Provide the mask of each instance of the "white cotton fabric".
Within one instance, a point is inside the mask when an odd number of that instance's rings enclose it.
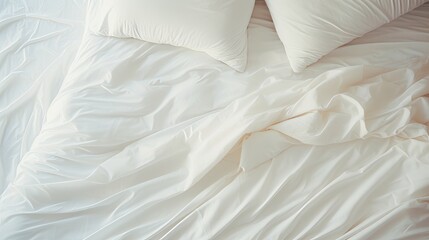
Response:
[[[95,33],[103,35],[124,38],[130,37],[155,43],[168,44],[204,52],[216,59],[225,63],[238,71],[242,71],[246,68],[247,56],[247,28],[254,5],[254,0],[182,0],[178,1],[162,0],[90,0],[90,4],[88,16],[90,30]]]
[[[379,239],[406,239],[427,240],[429,235],[429,161],[429,4],[424,5],[388,24],[336,50],[301,74],[295,74],[290,67],[264,2],[258,1],[249,29],[249,62],[245,72],[240,73],[202,53],[187,49],[130,39],[109,38],[86,34],[72,64],[68,66],[66,76],[59,92],[43,84],[39,88],[40,93],[57,95],[46,113],[39,114],[45,119],[40,132],[35,139],[24,139],[30,148],[22,150],[23,157],[12,180],[0,197],[0,239],[34,240],[45,239],[197,239],[349,239],[356,240]],[[0,116],[9,123],[0,127],[2,131],[22,130],[23,122],[33,123],[23,116],[21,121],[10,118],[12,111]],[[60,78],[64,70],[53,65],[44,67],[46,80]],[[25,95],[12,93],[1,97],[11,102]],[[4,137],[10,144],[20,145],[19,139]],[[31,108],[38,99],[21,104]],[[37,40],[47,41],[56,34]],[[35,55],[28,54],[28,58],[37,59]]]
[[[19,1],[0,1],[0,194],[14,178],[17,167],[20,161],[30,148],[34,139],[38,134],[45,119],[46,113],[52,101],[58,92],[60,87],[75,56],[81,40],[84,28],[84,20],[86,4],[80,0],[50,1],[48,5],[45,0]]]
[[[315,0],[307,0],[303,1],[291,0],[266,0],[278,34],[283,44],[290,63],[292,68],[296,72],[301,72],[308,66],[314,63],[333,50],[383,25],[421,5],[428,0],[335,0],[331,1]]]

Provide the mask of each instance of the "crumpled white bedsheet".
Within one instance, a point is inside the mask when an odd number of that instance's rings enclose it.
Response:
[[[45,0],[2,0],[0,4],[0,195],[9,182],[13,180],[18,163],[30,148],[42,125],[48,108],[59,89],[70,65],[75,56],[81,40],[84,27],[84,15],[85,5],[83,0],[63,0],[59,1]]]
[[[257,9],[249,31],[249,65],[245,73],[239,74],[203,54],[183,49],[131,40],[86,36],[57,96],[50,107],[41,131],[19,165],[16,177],[0,198],[0,239],[426,239],[429,235],[429,44],[429,13],[428,4],[382,28],[337,50],[301,74],[294,74],[287,65],[286,56],[267,16],[266,8]]]

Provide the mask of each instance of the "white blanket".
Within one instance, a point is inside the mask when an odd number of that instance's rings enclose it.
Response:
[[[0,200],[0,239],[395,239],[426,239],[429,235],[429,41],[429,5],[427,4],[386,26],[337,50],[301,74],[294,74],[288,66],[286,56],[267,16],[264,5],[256,8],[249,31],[249,65],[245,73],[238,73],[203,54],[180,48],[131,40],[86,36],[57,96],[51,104],[41,131],[19,165],[15,179],[6,189]]]

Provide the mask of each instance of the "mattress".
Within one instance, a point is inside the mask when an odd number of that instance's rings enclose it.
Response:
[[[392,22],[336,50],[300,74],[293,73],[263,1],[257,1],[248,32],[248,65],[245,73],[238,73],[204,54],[186,49],[134,40],[95,36],[87,32],[82,35],[82,20],[77,20],[67,37],[67,30],[55,36],[72,40],[54,48],[51,56],[61,56],[43,65],[50,82],[40,84],[16,107],[28,110],[11,110],[2,116],[3,135],[1,144],[3,169],[16,169],[2,185],[5,189],[0,199],[0,239],[428,239],[429,233],[429,4],[424,5]],[[29,91],[22,90],[4,97],[8,107]],[[26,73],[41,71],[40,66],[33,69],[22,66]],[[71,2],[77,12],[84,11],[79,2]],[[22,128],[30,130],[31,134],[18,135]],[[10,145],[11,133],[16,136]]]

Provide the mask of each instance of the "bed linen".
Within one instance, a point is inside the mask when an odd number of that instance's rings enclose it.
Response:
[[[246,72],[238,73],[204,54],[180,48],[137,41],[85,35],[78,52],[58,93],[48,110],[45,124],[18,166],[17,175],[0,198],[0,239],[426,239],[429,235],[429,142],[428,138],[429,102],[429,4],[423,6],[333,52],[299,75],[292,71],[264,4],[258,1],[249,28],[249,57]]]
[[[359,1],[349,0],[329,1],[329,2],[317,0],[300,1],[290,0],[267,0],[267,4],[270,10],[279,37],[284,45],[286,51],[292,68],[295,72],[299,72],[303,70],[308,66],[316,62],[325,55],[335,49],[389,22],[423,4],[428,0],[363,0]]]
[[[39,132],[49,106],[58,91],[70,65],[75,56],[81,40],[84,27],[84,17],[85,3],[80,0],[64,0],[60,1],[38,0],[6,0],[0,2],[0,195],[9,182],[13,180],[18,163],[31,146],[32,142]]]

